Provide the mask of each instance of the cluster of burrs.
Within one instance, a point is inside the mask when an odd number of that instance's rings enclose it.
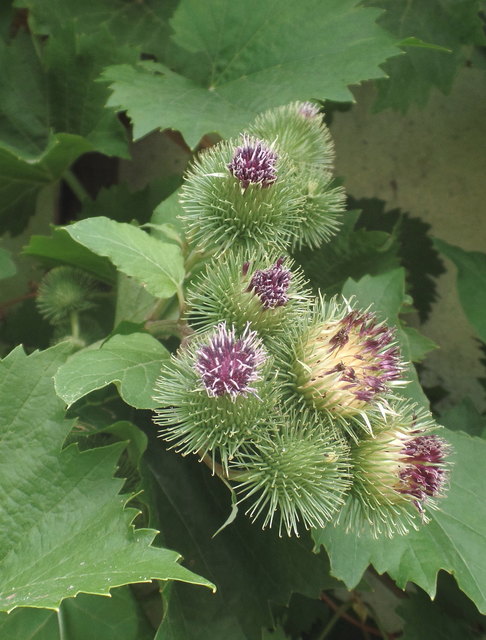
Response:
[[[189,287],[187,321],[195,333],[163,369],[156,388],[156,423],[162,426],[161,436],[182,455],[195,454],[234,487],[249,516],[266,526],[298,535],[299,527],[316,528],[341,521],[358,534],[366,529],[376,536],[403,533],[427,520],[427,511],[446,488],[448,444],[432,431],[437,428],[428,412],[396,394],[404,384],[405,368],[393,328],[380,321],[370,309],[361,310],[340,295],[328,300],[313,296],[289,252],[303,244],[317,247],[337,231],[344,200],[341,188],[334,186],[331,173],[333,153],[328,131],[317,108],[309,103],[295,103],[261,115],[240,140],[225,142],[203,153],[186,178],[181,195],[189,239],[194,243],[212,247],[215,257]]]

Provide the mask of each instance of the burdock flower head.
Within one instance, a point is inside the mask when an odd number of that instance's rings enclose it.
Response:
[[[244,450],[232,462],[230,470],[238,484],[237,489],[242,502],[249,505],[246,512],[253,520],[261,519],[263,529],[277,523],[280,536],[284,529],[288,535],[299,535],[299,528],[322,527],[333,518],[344,503],[346,494],[351,484],[349,469],[349,448],[343,440],[336,438],[328,430],[324,430],[313,412],[301,411],[291,411],[274,422],[274,428],[268,430],[267,435],[252,447]]]
[[[227,395],[234,401],[238,396],[256,392],[255,388],[249,385],[253,382],[260,379],[259,369],[265,360],[265,353],[254,331],[250,331],[248,324],[241,337],[236,338],[234,328],[229,330],[225,323],[221,323],[207,344],[203,345],[196,353],[197,357],[195,367],[200,374],[203,385],[209,396],[213,397]]]
[[[369,420],[367,414],[368,408],[379,408],[382,412],[386,409],[387,401],[386,397],[392,387],[405,384],[401,379],[403,365],[393,329],[378,321],[372,312],[353,309],[346,300],[339,302],[335,297],[329,303],[319,300],[309,318],[305,318],[286,341],[286,347],[281,350],[280,361],[288,387],[294,396],[320,411],[325,411],[333,416],[347,418],[359,416],[365,421],[357,421],[369,430]]]
[[[233,176],[238,179],[241,185],[242,189],[246,189],[250,184],[258,185],[263,188],[272,185],[277,179],[277,172],[276,168],[277,154],[263,141],[258,139],[254,139],[244,136],[242,145],[237,147],[231,161],[228,165],[228,169]]]
[[[186,175],[180,198],[189,239],[206,251],[211,250],[219,254],[237,248],[254,251],[263,247],[285,251],[299,237],[299,226],[302,221],[301,210],[304,198],[292,163],[283,151],[277,150],[271,139],[242,135],[239,139],[225,141],[201,153]]]
[[[268,140],[275,140],[275,147],[277,151],[286,153],[298,168],[315,169],[327,172],[331,171],[334,159],[334,146],[328,129],[324,122],[318,106],[308,102],[295,102],[268,111],[258,116],[248,130],[250,135]]]
[[[392,412],[373,424],[374,437],[369,436],[352,446],[352,462],[354,466],[354,483],[347,510],[348,527],[358,531],[368,524],[374,536],[384,534],[389,536],[406,533],[410,528],[428,520],[426,508],[437,508],[436,499],[444,494],[448,473],[446,458],[451,448],[446,441],[430,431],[436,427],[429,413],[407,400],[402,400],[392,404]]]
[[[173,444],[177,451],[184,455],[195,453],[202,457],[209,453],[225,467],[243,442],[251,440],[258,431],[259,426],[266,420],[275,403],[275,386],[267,381],[267,354],[255,332],[248,327],[238,336],[234,328],[228,328],[224,322],[211,331],[202,335],[172,358],[170,364],[164,365],[156,386],[154,399],[160,404],[156,412],[155,422],[163,427],[161,437]]]
[[[265,339],[284,330],[304,310],[309,293],[301,270],[296,266],[291,258],[275,254],[265,255],[260,252],[231,252],[224,261],[214,260],[188,290],[188,320],[197,330],[206,329],[222,321],[234,326],[238,330],[243,331],[248,323]]]
[[[284,258],[279,258],[274,265],[267,269],[255,271],[251,279],[248,291],[253,291],[259,298],[264,309],[268,309],[283,306],[289,301],[288,292],[292,275],[291,271],[283,266]]]

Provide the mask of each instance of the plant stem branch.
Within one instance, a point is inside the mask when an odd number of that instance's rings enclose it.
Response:
[[[378,629],[365,624],[355,619],[344,611],[340,611],[340,617],[361,630],[373,636],[386,639],[384,640],[392,640],[402,634],[400,633],[386,633],[385,637]],[[319,598],[336,612],[340,607],[326,594],[322,592]]]
[[[91,196],[85,188],[80,181],[70,169],[69,169],[64,172],[62,177],[76,196],[81,203],[87,200],[92,200]]]
[[[344,617],[343,614],[350,608],[352,604],[352,600],[348,600],[350,601],[345,602],[340,606],[335,609],[335,612],[328,623],[323,630],[323,632],[318,636],[317,640],[324,640],[329,634],[332,630],[339,619]]]
[[[79,340],[80,329],[79,326],[79,319],[78,312],[73,310],[70,314],[71,335],[75,340]]]

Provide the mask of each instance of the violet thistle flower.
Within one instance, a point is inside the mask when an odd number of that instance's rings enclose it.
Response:
[[[294,174],[294,166],[283,152],[275,150],[274,145],[259,138],[244,136],[238,140],[225,141],[203,152],[189,170],[181,190],[181,202],[189,240],[205,251],[213,251],[219,253],[237,248],[258,251],[263,247],[284,252],[298,236],[302,218],[300,213],[304,197]]]
[[[162,427],[160,436],[174,447],[181,455],[196,454],[202,457],[209,454],[227,469],[228,462],[243,443],[254,439],[261,425],[265,424],[276,402],[276,385],[267,383],[269,366],[266,352],[255,332],[247,326],[239,337],[234,330],[221,323],[212,331],[200,336],[174,356],[168,364],[164,364],[156,385],[154,398],[160,407],[155,410],[154,422]]]
[[[429,431],[437,427],[429,413],[407,400],[402,400],[392,404],[392,411],[379,421],[373,421],[374,437],[368,436],[351,447],[351,457],[354,468],[354,484],[344,515],[348,528],[358,532],[367,525],[374,536],[404,534],[428,520],[426,508],[437,508],[437,499],[443,495],[447,484],[448,472],[447,458],[451,446],[444,440]]]
[[[277,179],[277,171],[276,167],[277,155],[264,141],[258,139],[254,139],[244,136],[242,145],[236,148],[232,159],[228,166],[229,172],[240,181],[242,189],[247,189],[250,184],[258,185],[263,188],[268,187],[274,183]]]
[[[197,351],[196,370],[200,373],[202,382],[209,396],[213,397],[228,394],[233,401],[240,395],[245,395],[256,392],[255,388],[250,386],[251,383],[261,379],[259,370],[265,361],[265,351],[261,346],[255,331],[250,331],[249,324],[240,338],[236,338],[234,328],[228,330],[225,323],[220,323],[209,342]]]
[[[240,252],[233,252],[227,256],[225,261],[217,260],[208,265],[205,272],[192,284],[187,293],[188,307],[188,321],[198,330],[204,330],[223,320],[242,332],[248,323],[265,339],[284,330],[298,316],[304,311],[309,293],[301,270],[297,268],[290,257],[265,256]]]
[[[273,266],[265,270],[258,270],[254,272],[247,291],[253,291],[260,299],[265,310],[285,305],[289,299],[287,292],[289,288],[292,275],[291,271],[283,267],[284,258],[279,258]]]
[[[278,358],[284,383],[289,391],[289,401],[297,400],[338,420],[353,436],[352,423],[370,431],[371,426],[367,413],[374,410],[386,411],[388,397],[392,388],[406,384],[401,378],[404,367],[395,338],[395,331],[383,322],[378,322],[375,316],[368,311],[354,310],[345,300],[341,303],[335,298],[328,302],[318,301],[314,308],[285,339],[285,343],[278,346]]]

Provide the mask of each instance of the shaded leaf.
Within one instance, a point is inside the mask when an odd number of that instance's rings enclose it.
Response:
[[[127,111],[134,125],[134,137],[139,138],[158,127],[179,129],[190,146],[194,147],[205,133],[218,132],[224,137],[237,134],[259,111],[294,100],[315,98],[345,101],[354,99],[347,86],[369,78],[381,77],[383,73],[379,66],[386,58],[396,54],[392,39],[374,23],[378,13],[371,9],[358,8],[356,0],[303,0],[298,3],[288,0],[261,2],[255,0],[239,3],[228,0],[210,0],[202,4],[196,0],[181,0],[172,18],[173,40],[179,49],[159,63],[143,62],[133,66],[123,65],[112,66],[104,71],[103,78],[109,82],[113,93],[107,104]]]
[[[36,52],[32,38],[20,33],[8,45],[0,41],[0,65],[3,71],[0,82],[0,178],[2,185],[0,192],[0,210],[1,228],[19,234],[34,211],[36,196],[41,187],[59,180],[64,172],[80,154],[95,150],[110,155],[127,155],[127,145],[125,133],[114,112],[104,108],[108,89],[101,84],[93,82],[105,64],[112,62],[127,62],[136,60],[133,50],[116,48],[109,32],[76,36],[69,22],[56,38],[51,38]]]
[[[418,592],[401,601],[398,612],[404,620],[404,630],[401,636],[402,640],[428,640],[432,638],[436,640],[471,640],[477,636],[464,622],[449,614],[450,613],[431,601],[425,594]]]
[[[316,598],[322,588],[331,588],[339,585],[328,574],[327,559],[321,554],[316,556],[311,553],[306,536],[302,539],[278,538],[274,531],[262,531],[248,520],[241,512],[233,523],[213,537],[214,533],[227,517],[230,501],[227,490],[217,478],[211,476],[209,470],[194,460],[184,459],[172,452],[165,451],[158,440],[152,437],[146,456],[147,470],[147,482],[151,488],[157,519],[165,545],[176,541],[193,571],[198,571],[201,567],[217,586],[217,592],[207,597],[199,590],[178,589],[172,584],[168,605],[168,610],[157,637],[166,640],[185,640],[193,637],[199,640],[252,640],[261,636],[261,627],[273,627],[269,602],[286,603],[294,590]]]
[[[358,537],[355,533],[346,533],[341,525],[313,531],[313,536],[317,546],[324,545],[330,557],[333,575],[344,581],[349,588],[353,588],[359,581],[368,564],[372,564],[379,573],[387,572],[402,589],[411,581],[422,587],[431,597],[435,597],[437,573],[441,569],[453,573],[460,587],[484,614],[486,610],[486,557],[482,551],[486,542],[486,505],[483,498],[484,476],[484,463],[486,452],[486,441],[458,432],[447,431],[444,436],[453,446],[454,451],[450,490],[446,498],[440,501],[440,510],[430,512],[431,522],[418,530],[392,539],[373,539],[368,533]]]
[[[430,234],[431,226],[419,218],[413,217],[399,209],[386,210],[386,203],[376,198],[366,198],[357,200],[348,198],[349,206],[359,208],[362,212],[357,224],[358,228],[365,228],[371,231],[387,231],[395,237],[397,246],[397,253],[401,263],[406,268],[407,289],[411,295],[422,322],[426,320],[432,308],[432,304],[437,300],[436,278],[445,271],[437,250],[434,248],[432,238]]]
[[[440,417],[441,424],[452,430],[456,431],[460,430],[474,436],[486,437],[486,415],[480,414],[471,398],[466,397],[457,405],[444,412]]]
[[[458,270],[457,279],[457,288],[462,307],[469,321],[483,342],[486,342],[486,253],[467,251],[438,239],[434,239],[434,244],[441,253],[453,261]]]
[[[340,292],[347,278],[359,279],[367,274],[375,275],[389,271],[400,266],[397,254],[398,247],[394,237],[383,231],[368,231],[363,229],[353,230],[359,215],[359,212],[347,212],[345,216],[344,225],[336,237],[316,250],[312,251],[305,249],[295,254],[295,259],[303,268],[312,285],[316,289],[320,289],[330,295]]]
[[[378,82],[379,93],[375,106],[378,110],[390,107],[403,111],[413,104],[425,105],[433,87],[437,88],[447,94],[450,90],[457,71],[465,62],[467,54],[464,45],[485,45],[485,40],[480,17],[478,0],[462,0],[458,2],[447,0],[429,0],[425,2],[418,0],[369,0],[366,4],[386,9],[379,23],[395,36],[401,38],[414,37],[445,49],[435,51],[428,47],[409,47],[410,42],[400,42],[401,46],[406,46],[406,54],[389,61],[384,65],[389,78]]]
[[[66,600],[62,603],[60,613],[41,609],[18,609],[8,614],[4,613],[0,614],[0,633],[3,640],[87,640],[153,640],[153,631],[127,586],[111,590],[111,598],[81,594],[75,598]]]
[[[15,263],[12,259],[10,251],[7,250],[0,247],[0,279],[3,279],[11,277],[16,274],[17,270]]]
[[[109,260],[96,254],[72,239],[63,227],[53,228],[51,236],[44,236],[32,235],[28,244],[23,251],[27,255],[35,256],[48,266],[54,266],[67,264],[85,270],[101,280],[110,284],[114,284],[116,277],[116,272]]]
[[[145,333],[134,333],[130,335],[116,335],[105,342],[97,349],[85,349],[74,354],[59,369],[55,377],[55,385],[57,393],[69,406],[92,391],[102,388],[111,383],[115,383],[122,398],[130,405],[139,409],[155,408],[156,404],[152,398],[156,379],[159,375],[162,362],[169,357],[169,353],[161,343],[150,335]]]
[[[160,298],[169,298],[179,290],[184,278],[184,264],[180,248],[174,244],[164,243],[155,239],[137,227],[124,223],[119,223],[102,216],[81,221],[65,228],[72,238],[98,255],[108,257],[122,273],[133,277],[145,286],[149,293]]]
[[[5,497],[0,506],[0,567],[2,578],[0,597],[0,609],[9,611],[22,605],[57,609],[62,599],[83,592],[108,595],[111,588],[138,581],[177,579],[209,584],[177,563],[179,556],[174,552],[150,546],[156,532],[148,529],[135,530],[130,524],[137,513],[134,509],[124,509],[125,499],[117,495],[124,481],[112,477],[119,456],[124,447],[123,443],[79,453],[77,446],[72,445],[61,451],[61,446],[73,423],[63,419],[63,403],[54,392],[52,377],[66,356],[66,345],[59,346],[27,356],[19,347],[0,362],[0,389],[1,393],[0,418],[0,481]]]
[[[165,51],[169,31],[168,20],[176,4],[175,0],[167,0],[162,3],[158,0],[144,0],[144,2],[133,2],[129,0],[84,0],[80,3],[76,0],[50,0],[49,6],[42,0],[15,0],[15,6],[29,8],[29,28],[36,34],[57,36],[65,24],[72,21],[77,33],[92,34],[100,31],[109,32],[118,45],[127,45],[144,53],[160,55]]]

